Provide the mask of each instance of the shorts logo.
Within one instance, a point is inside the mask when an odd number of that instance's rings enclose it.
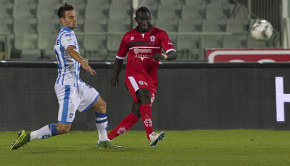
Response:
[[[71,113],[70,113],[69,117],[70,119],[74,117],[72,116],[75,114]]]
[[[126,132],[127,131],[126,128],[122,127],[118,129],[117,134],[120,135]]]
[[[148,86],[146,82],[141,81],[137,82],[141,85],[142,85],[146,84],[144,85]]]
[[[144,121],[144,125],[147,127],[152,127],[152,120],[150,119],[145,119]]]
[[[150,38],[151,42],[154,42],[155,40],[155,36],[151,36]]]

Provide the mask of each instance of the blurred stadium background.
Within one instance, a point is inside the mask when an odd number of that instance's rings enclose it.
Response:
[[[89,59],[93,68],[99,73],[94,78],[82,70],[81,78],[87,83],[97,88],[107,103],[110,123],[110,129],[119,123],[131,110],[131,99],[123,83],[124,71],[120,74],[120,88],[112,88],[109,84],[112,74],[112,64],[119,46],[122,35],[136,26],[133,20],[135,11],[139,6],[148,6],[152,12],[152,24],[168,31],[170,37],[178,52],[178,61],[160,63],[158,73],[160,82],[157,98],[152,106],[154,125],[156,129],[178,130],[193,129],[231,129],[235,128],[252,129],[290,129],[290,116],[287,112],[290,99],[287,98],[290,86],[290,63],[284,59],[285,55],[289,56],[289,48],[289,12],[290,3],[286,0],[66,0],[75,6],[78,14],[78,27],[76,31],[81,50],[81,55]],[[57,11],[63,0],[0,0],[0,58],[0,88],[0,131],[17,130],[21,127],[30,130],[56,120],[58,107],[53,87],[57,73],[54,54],[52,50],[55,39],[60,27]],[[283,63],[215,63],[207,62],[205,52],[211,48],[231,49],[235,50],[255,48],[267,54],[262,59],[268,60],[268,52],[283,52],[282,55],[272,55],[272,58],[281,58]],[[249,34],[251,24],[258,18],[266,19],[272,23],[275,29],[274,34],[269,41],[256,41]],[[74,122],[73,130],[95,130],[94,115],[92,111],[87,114],[79,114]],[[284,124],[279,122],[278,116],[281,112],[281,118],[285,118]],[[143,129],[142,124],[132,127],[137,130]],[[282,109],[275,109],[279,98],[280,103]],[[280,88],[286,88],[278,95],[274,94]],[[178,110],[180,115],[175,116]]]
[[[284,59],[284,63],[207,63],[205,50],[211,48],[247,49],[251,48],[262,49],[285,49],[289,56],[290,41],[289,30],[290,4],[289,0],[66,0],[76,8],[78,15],[78,27],[76,31],[82,56],[95,61],[90,64],[99,73],[94,77],[81,70],[82,79],[87,83],[97,88],[107,103],[109,123],[109,130],[113,129],[131,110],[132,100],[123,83],[124,71],[120,72],[120,88],[112,88],[109,84],[112,74],[112,61],[115,57],[122,35],[136,26],[133,20],[135,10],[140,6],[148,6],[152,13],[152,24],[167,31],[178,52],[178,61],[160,64],[158,73],[160,81],[158,95],[152,106],[154,130],[166,130],[166,140],[154,149],[148,146],[143,129],[143,125],[140,121],[131,129],[140,131],[131,131],[113,141],[126,147],[123,151],[96,151],[96,138],[95,116],[92,110],[77,115],[71,130],[83,130],[71,132],[66,135],[32,143],[19,151],[8,151],[9,147],[16,137],[16,130],[22,129],[33,130],[57,120],[58,105],[53,87],[57,73],[53,49],[53,44],[60,27],[57,11],[63,0],[0,0],[0,165],[89,165],[93,163],[101,165],[206,165],[260,165],[289,165],[290,143],[289,138],[290,120],[290,63]],[[272,39],[263,42],[254,40],[249,33],[250,25],[258,18],[267,19],[275,29]],[[248,129],[246,130],[219,130],[221,129]]]
[[[287,43],[283,36],[287,39],[289,28],[289,23],[288,0],[66,0],[75,6],[78,14],[78,27],[76,31],[81,50],[82,56],[92,60],[114,60],[122,35],[136,26],[133,20],[135,10],[141,6],[147,6],[152,12],[152,25],[168,30],[167,31],[178,52],[178,59],[182,60],[205,61],[204,48],[287,48]],[[60,24],[57,15],[57,9],[63,0],[0,0],[0,59],[21,59],[25,60],[54,59],[54,55],[52,51],[53,43],[60,28]],[[269,41],[263,42],[255,41],[249,34],[249,28],[253,21],[258,18],[262,18],[270,21],[275,29],[275,33]]]

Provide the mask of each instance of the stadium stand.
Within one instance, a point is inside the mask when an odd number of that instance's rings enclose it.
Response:
[[[177,28],[178,23],[176,19],[168,20],[163,19],[159,19],[155,21],[156,28],[157,27],[165,30],[168,32],[177,32],[178,28],[178,26]],[[177,36],[175,35],[173,35],[169,34],[170,39],[173,44],[176,45]]]
[[[93,36],[89,35],[85,35],[84,38],[84,48],[86,52],[85,54],[87,58],[99,59],[101,59],[105,57],[106,49],[106,37],[105,35]],[[107,20],[103,20],[97,21],[96,22],[94,18],[90,19],[92,20],[86,19],[85,26],[85,32],[107,32]]]
[[[1,19],[0,32],[12,33],[13,31],[13,19],[3,19],[2,21]]]
[[[183,59],[193,59],[197,60],[198,59],[199,47],[200,35],[178,35],[177,38],[177,48],[178,52],[181,52],[181,54],[180,58]],[[200,20],[195,20],[191,21],[185,20],[179,20],[178,25],[178,32],[201,32],[202,21]]]
[[[228,19],[226,22],[226,31],[229,32],[243,33],[247,33],[249,29],[249,20],[232,19],[231,19]]]
[[[179,0],[160,0],[161,5],[165,5],[166,8],[166,5],[174,7],[175,10],[181,10],[181,9],[183,2]]]
[[[237,36],[224,36],[223,39],[223,48],[245,48],[246,46],[246,41],[242,39],[241,39]]]
[[[128,18],[131,18],[130,6],[123,6],[112,4],[110,5],[109,14],[109,19],[117,19],[128,20]]]
[[[112,4],[115,5],[126,7],[129,6],[130,9],[131,7],[131,5],[132,1],[130,0],[111,0]]]
[[[184,5],[182,6],[181,15],[182,19],[193,20],[201,20],[205,19],[205,9],[206,5],[204,4],[200,4],[195,6]],[[187,24],[186,22],[185,24]]]
[[[209,20],[207,19],[203,21],[202,30],[204,32],[224,32],[225,30],[225,20]],[[204,35],[203,37],[202,35],[203,45],[204,47],[209,48],[222,48],[222,35]]]
[[[210,3],[210,0],[185,0],[185,4],[191,6],[198,6],[208,4]]]
[[[254,37],[248,36],[247,39],[247,48],[267,48],[268,46],[267,42],[262,41],[258,41],[253,38]]]
[[[0,23],[1,21],[0,28],[0,33],[13,33],[13,1],[5,0],[0,0]],[[0,35],[0,44],[1,46],[4,45],[4,39],[5,37]]]
[[[37,16],[38,20],[45,20],[49,21],[51,19],[57,19],[58,21],[58,18],[56,14],[51,14],[53,13],[57,13],[58,8],[56,6],[49,3],[39,3],[37,6]]]
[[[109,9],[110,1],[106,0],[96,0],[98,1],[94,0],[87,0],[87,7],[91,6],[91,7],[95,8],[96,11],[101,9],[103,10],[107,10]]]
[[[123,33],[127,32],[127,31],[131,30],[130,25],[130,20],[128,19],[124,20],[114,19],[109,19],[108,26],[108,32],[112,33],[117,32],[122,32],[122,34],[118,35],[118,34],[116,35],[112,34],[107,36],[106,46],[108,53],[108,58],[114,58],[118,50],[121,40]]]
[[[264,42],[258,42],[245,34],[249,32],[249,27],[251,24],[251,18],[246,6],[242,3],[235,3],[231,0],[135,0],[139,2],[139,6],[148,6],[153,16],[151,21],[153,25],[166,30],[175,46],[181,53],[179,57],[182,59],[192,59],[196,60],[202,56],[200,51],[207,47],[222,48],[255,48],[275,47],[270,41]],[[60,27],[59,20],[56,14],[58,9],[58,4],[60,4],[65,0],[0,0],[0,33],[12,33],[11,41],[13,49],[12,53],[14,58],[21,57],[21,55],[15,55],[22,50],[23,58],[52,58],[54,53],[52,49],[55,36],[58,32]],[[113,59],[118,48],[123,33],[130,30],[136,26],[132,24],[132,14],[134,13],[132,0],[73,0],[68,1],[76,7],[78,19],[78,27],[76,31],[82,55],[91,59]],[[187,32],[194,32],[211,33],[215,35],[183,35]],[[230,35],[217,35],[219,32],[229,32],[242,35],[228,36]],[[0,35],[0,45],[3,50],[4,46],[4,35]],[[36,50],[30,52],[24,49]],[[35,56],[40,51],[41,55]],[[179,36],[176,32],[182,33]],[[32,35],[22,35],[24,33]],[[176,33],[173,35],[169,33]]]
[[[38,48],[42,50],[41,51],[42,57],[47,58],[53,58],[54,53],[53,52],[53,45],[55,41],[55,33],[56,35],[59,31],[60,27],[59,20],[57,19],[51,19],[49,23],[46,19],[42,19],[37,22],[38,39]]]
[[[206,7],[206,19],[211,20],[217,20],[215,19],[224,20],[228,18],[229,17],[225,14],[223,6],[219,4],[207,4]]]
[[[0,5],[0,19],[1,21],[5,19],[13,19],[13,4],[6,4],[4,3]]]
[[[157,15],[158,5],[160,4],[160,0],[147,0],[145,1],[139,0],[140,6],[144,6],[149,8],[150,10],[151,8],[151,16],[152,20],[153,20],[157,19]]]
[[[233,4],[235,5],[231,5],[230,17],[236,19],[250,19],[249,16],[249,14],[247,9],[245,5],[241,4]]]
[[[161,3],[159,6],[158,4],[157,18],[160,20],[176,20],[176,21],[180,18],[177,13],[176,11],[177,9],[176,10],[175,6],[170,5],[166,4],[162,5]]]
[[[243,34],[248,32],[249,26],[249,20],[230,19],[229,19],[226,22],[226,32],[230,32],[239,34]],[[246,43],[246,38],[248,38],[244,35],[236,35],[226,36],[226,34],[223,38],[223,47],[226,48],[244,48],[247,46]]]
[[[154,11],[156,11],[159,4],[160,4],[160,0],[147,0],[145,1],[139,0],[139,6],[145,6],[149,8],[150,10],[151,8],[151,12]]]
[[[98,21],[102,20],[100,21],[106,20],[106,22],[109,18],[109,4],[108,6],[104,5],[104,8],[100,7],[96,7],[94,6],[98,6],[98,5],[94,3],[94,4],[91,3],[86,6],[85,14],[86,16],[85,20],[88,21],[86,20],[94,21]]]
[[[230,0],[211,0],[210,2],[211,4],[215,4],[223,6],[226,6],[230,4]]]

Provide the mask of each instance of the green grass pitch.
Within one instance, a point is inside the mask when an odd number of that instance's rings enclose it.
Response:
[[[121,150],[101,150],[97,149],[97,131],[72,131],[67,134],[43,140],[36,140],[14,151],[9,150],[9,147],[17,136],[17,132],[0,132],[0,166],[22,165],[26,166],[61,165],[67,165],[71,166],[78,165],[83,165],[116,166],[114,165],[129,166],[145,165],[152,166],[158,165],[165,166],[185,166],[189,165],[198,166],[237,166],[241,165],[246,166],[290,166],[290,131],[258,130],[187,130],[185,131],[166,131],[166,135],[164,140],[160,141],[156,147],[150,147],[145,135],[145,131],[129,131],[118,138],[114,139],[114,143],[126,147]]]

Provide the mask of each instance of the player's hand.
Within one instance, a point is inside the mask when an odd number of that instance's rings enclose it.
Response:
[[[118,77],[113,77],[111,80],[111,85],[114,86],[118,85],[119,83]]]
[[[88,63],[88,60],[87,59],[83,59],[81,62],[82,68],[83,68],[88,71],[91,75],[95,75],[96,73],[97,72],[93,69],[91,67]]]
[[[155,53],[157,54],[153,55],[153,61],[163,60],[166,59],[167,55],[165,54]]]

